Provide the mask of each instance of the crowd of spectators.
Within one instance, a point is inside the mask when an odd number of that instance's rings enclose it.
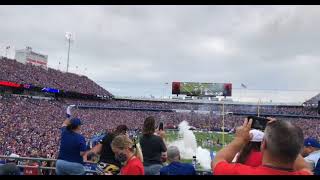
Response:
[[[80,100],[76,101],[67,101],[66,102],[96,106],[119,107],[142,108],[166,109],[175,110],[192,110],[200,112],[211,112],[209,111],[218,112],[222,112],[223,108],[222,104],[208,104],[194,103],[172,102],[153,101],[121,100],[117,100],[104,102],[90,101],[84,101]],[[299,106],[295,106],[263,105],[258,106],[256,105],[232,104],[225,104],[224,110],[225,112],[242,113],[255,113],[266,114],[286,115],[307,116],[320,116],[315,108]]]
[[[37,157],[57,159],[61,136],[61,125],[66,117],[66,109],[70,104],[78,105],[120,108],[118,107],[127,108],[124,110],[103,108],[99,109],[93,108],[76,108],[72,109],[72,116],[79,118],[84,123],[81,129],[81,133],[87,142],[94,136],[106,132],[110,132],[118,126],[125,124],[128,128],[129,135],[137,130],[141,132],[144,122],[147,117],[153,117],[157,126],[161,122],[165,123],[165,128],[176,128],[180,122],[186,121],[193,127],[199,130],[210,131],[208,130],[221,131],[223,125],[225,131],[234,131],[235,127],[240,126],[246,116],[237,114],[257,113],[275,115],[294,115],[302,117],[291,118],[279,117],[278,120],[285,120],[299,127],[303,130],[304,137],[320,139],[320,135],[319,130],[320,126],[319,122],[320,117],[316,109],[310,106],[261,105],[237,104],[226,103],[225,105],[214,103],[192,103],[136,100],[126,100],[116,99],[104,101],[65,99],[36,99],[16,95],[0,96],[0,155],[16,154],[22,157]],[[91,80],[84,76],[80,76],[75,74],[62,72],[51,68],[47,69],[29,64],[23,64],[15,60],[11,60],[4,58],[0,58],[1,69],[0,74],[0,80],[9,81],[24,84],[32,84],[36,86],[47,87],[68,91],[90,94],[112,96],[110,93]],[[173,148],[171,160],[176,164],[179,163],[179,151]],[[319,95],[310,100],[315,102],[320,97]],[[52,171],[42,171],[41,174],[50,174]],[[307,118],[307,116],[317,116],[318,118]],[[31,175],[39,173],[30,171]],[[126,149],[118,148],[119,152]],[[146,172],[150,171],[147,167]],[[34,162],[28,162],[29,165]]]
[[[0,72],[0,80],[9,81],[24,84],[31,84],[36,86],[53,88],[66,91],[78,92],[79,93],[99,95],[112,96],[109,92],[104,89],[87,77],[71,73],[61,72],[61,71],[50,68],[47,69],[29,64],[25,64],[15,61],[17,60],[12,60],[4,58],[0,58],[1,69]]]
[[[65,110],[68,105],[78,103],[79,101],[72,102],[72,100],[45,100],[33,99],[16,96],[7,97],[3,95],[0,99],[0,154],[4,154],[8,151],[24,156],[29,156],[32,149],[38,149],[40,157],[51,157],[56,158],[57,149],[59,142],[60,128],[62,123],[65,118]],[[203,130],[221,130],[222,124],[222,116],[217,113],[212,112],[206,113],[194,111],[174,111],[170,112],[162,111],[145,111],[94,109],[87,109],[73,108],[73,116],[78,117],[84,122],[81,132],[87,140],[99,133],[109,131],[122,124],[126,124],[131,130],[142,128],[144,119],[149,116],[155,117],[157,124],[164,121],[165,127],[177,127],[179,123],[184,120],[188,121],[190,125]],[[288,120],[302,128],[304,132],[305,137],[312,137],[319,138],[319,119],[289,118],[277,118]],[[245,116],[226,115],[224,119],[225,130],[228,131],[241,124]],[[105,104],[117,104],[117,101],[111,101]],[[166,108],[157,103],[158,108]],[[85,100],[81,102],[85,105]],[[156,107],[149,104],[152,108]],[[139,105],[143,104],[139,101]]]

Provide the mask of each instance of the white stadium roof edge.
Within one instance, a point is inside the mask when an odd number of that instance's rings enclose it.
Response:
[[[224,102],[224,104],[238,105],[258,105],[258,103],[256,102],[245,102],[231,101],[219,101],[201,100],[196,99],[192,100],[174,99],[167,99],[145,98],[127,97],[116,97],[113,99],[124,100],[143,101],[163,102],[189,103],[209,104],[223,104],[223,103]],[[303,106],[303,104],[301,103],[286,103],[268,102],[261,102],[260,105],[281,106]]]

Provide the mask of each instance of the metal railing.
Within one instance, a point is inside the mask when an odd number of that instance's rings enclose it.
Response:
[[[42,175],[41,170],[54,170],[55,172],[56,168],[54,167],[48,167],[42,166],[42,162],[55,162],[58,160],[56,159],[42,158],[24,157],[12,157],[0,155],[0,159],[6,159],[18,161],[32,161],[37,163],[37,166],[23,165],[19,164],[16,166],[23,168],[37,169],[38,171],[38,175]],[[97,171],[89,170],[85,170],[85,173],[97,173]]]
[[[12,160],[19,161],[32,161],[37,163],[37,166],[23,165],[16,165],[19,167],[24,168],[37,169],[38,171],[38,175],[43,175],[41,172],[41,170],[54,170],[55,172],[56,168],[54,167],[46,167],[41,165],[41,162],[55,162],[58,160],[56,159],[42,158],[24,157],[12,157],[0,155],[0,159],[8,159],[12,161]],[[212,175],[212,172],[208,170],[196,170],[196,174],[199,175]],[[98,172],[93,170],[87,170],[86,168],[85,173],[89,173],[98,174]]]

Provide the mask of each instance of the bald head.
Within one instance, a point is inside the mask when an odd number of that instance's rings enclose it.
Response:
[[[273,122],[266,127],[265,132],[265,136],[266,148],[265,148],[271,156],[283,162],[289,163],[293,163],[296,159],[298,155],[301,151],[303,147],[303,143],[304,139],[302,130],[298,127],[294,125],[287,121],[280,120],[276,120],[278,121]]]
[[[178,148],[179,147],[174,146],[170,146],[167,150],[167,156],[169,161],[171,162],[175,161],[179,161],[180,159],[180,152]]]

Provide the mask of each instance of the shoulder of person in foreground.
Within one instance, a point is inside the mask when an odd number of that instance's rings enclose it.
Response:
[[[214,175],[246,175],[253,174],[253,173],[255,170],[255,168],[250,166],[245,165],[238,163],[229,163],[226,161],[221,161],[219,162],[218,162],[212,170],[212,171]]]
[[[165,166],[163,166],[160,170],[160,175],[168,175],[169,167],[169,165]]]
[[[189,169],[187,170],[191,173],[189,174],[196,175],[196,171],[193,165],[188,163],[184,163],[183,162],[185,169]]]

